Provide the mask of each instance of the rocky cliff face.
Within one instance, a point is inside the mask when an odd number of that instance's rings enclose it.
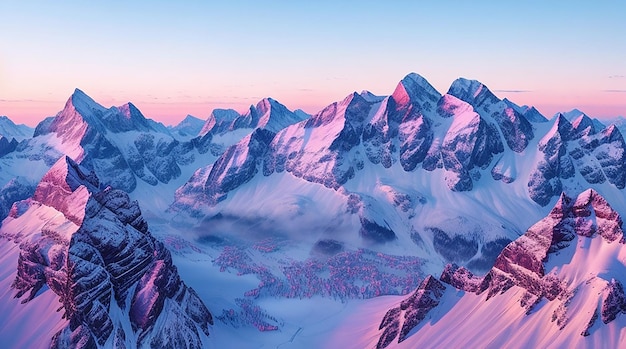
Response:
[[[401,302],[400,306],[389,310],[385,315],[378,329],[383,331],[376,346],[377,349],[388,347],[398,337],[397,343],[400,343],[404,341],[412,330],[425,318],[429,311],[437,306],[441,297],[446,289],[444,285],[432,276],[428,276],[410,296]]]
[[[193,290],[185,285],[179,276],[167,249],[151,235],[137,203],[131,201],[126,193],[109,187],[101,191],[98,178],[68,158],[61,158],[48,172],[37,187],[32,199],[15,203],[0,233],[7,243],[18,244],[20,249],[16,277],[12,286],[15,290],[15,297],[27,303],[42,292],[53,292],[58,296],[67,324],[51,339],[50,348],[78,347],[82,348],[105,347],[183,347],[200,348],[205,345],[212,320],[211,314]]]

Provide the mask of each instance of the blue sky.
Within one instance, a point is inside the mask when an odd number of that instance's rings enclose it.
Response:
[[[507,97],[521,104],[533,104],[547,116],[576,107],[596,117],[626,115],[626,1],[535,1],[513,2],[479,1],[321,1],[309,2],[283,1],[89,1],[2,1],[0,7],[0,113],[31,124],[59,111],[76,86],[106,106],[132,101],[149,117],[171,123],[179,120],[189,113],[205,119],[215,107],[231,107],[241,110],[269,95],[293,109],[302,108],[312,113],[354,91],[366,89],[378,94],[390,94],[400,79],[411,71],[421,74],[443,94],[457,76],[480,80],[502,98]]]

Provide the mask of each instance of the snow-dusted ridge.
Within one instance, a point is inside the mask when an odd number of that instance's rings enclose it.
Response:
[[[626,297],[623,289],[626,254],[621,216],[596,192],[588,189],[576,198],[562,196],[548,216],[534,225],[523,235],[508,245],[498,257],[493,268],[484,277],[477,277],[462,267],[448,265],[438,280],[431,276],[427,277],[413,294],[400,302],[389,300],[385,303],[399,304],[387,310],[378,308],[379,322],[348,347],[388,347],[413,348],[425,345],[440,347],[590,347],[600,345],[606,347],[618,347],[626,338]]]

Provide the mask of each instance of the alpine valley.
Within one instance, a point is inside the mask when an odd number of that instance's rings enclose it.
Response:
[[[479,81],[458,78],[443,95],[418,74],[412,73],[401,80],[390,96],[379,96],[367,91],[351,94],[311,116],[266,97],[243,113],[230,109],[215,109],[205,121],[189,115],[178,125],[169,127],[145,117],[132,103],[105,108],[77,88],[57,115],[42,120],[34,130],[0,116],[0,344],[8,348],[367,348],[466,347],[470,348],[587,347],[626,347],[626,248],[621,215],[626,214],[626,144],[621,131],[623,119],[602,122],[575,109],[547,118],[536,109],[499,98]]]

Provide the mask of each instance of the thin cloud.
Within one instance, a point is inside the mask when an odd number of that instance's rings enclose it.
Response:
[[[139,99],[137,103],[155,105],[195,105],[216,104],[249,103],[246,101],[256,101],[262,99],[259,97],[221,96],[222,97],[208,98],[195,98],[191,96],[180,96],[179,98],[165,97],[153,97],[149,99]]]
[[[495,92],[508,93],[525,93],[532,92],[532,90],[524,90],[506,89],[501,89],[499,90],[494,90]]]
[[[47,100],[27,99],[0,99],[0,102],[9,103],[27,103],[25,102],[32,103],[57,103],[60,101]]]
[[[611,75],[607,78],[612,79],[621,79],[626,78],[626,76],[624,75]]]
[[[608,90],[603,90],[603,92],[616,93],[626,93],[626,90],[624,89],[610,89]]]

